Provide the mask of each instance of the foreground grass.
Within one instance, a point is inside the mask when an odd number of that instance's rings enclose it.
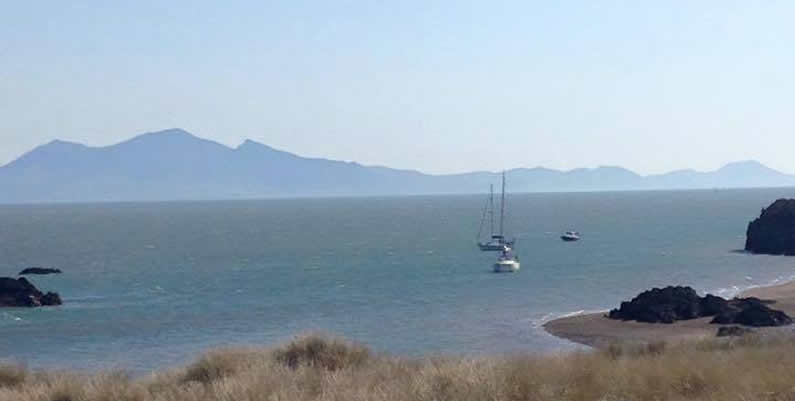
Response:
[[[795,400],[795,342],[791,338],[761,339],[751,337],[726,341],[715,340],[671,346],[661,344],[632,348],[613,347],[605,351],[581,352],[555,356],[524,355],[504,357],[406,359],[373,354],[364,347],[328,337],[306,336],[279,348],[267,349],[229,349],[210,352],[187,367],[137,379],[115,372],[87,375],[58,372],[32,372],[17,366],[0,366],[0,400],[27,401],[104,401],[295,400],[384,400],[652,400]]]

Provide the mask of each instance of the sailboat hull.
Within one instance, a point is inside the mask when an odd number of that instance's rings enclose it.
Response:
[[[477,243],[481,251],[502,251],[513,248],[514,240],[509,242],[499,242]]]
[[[520,267],[520,262],[513,260],[506,260],[504,261],[499,261],[494,264],[493,269],[495,273],[504,273],[515,272],[519,271]]]

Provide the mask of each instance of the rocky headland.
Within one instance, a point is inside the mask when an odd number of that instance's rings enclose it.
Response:
[[[760,216],[748,224],[747,228],[745,250],[749,252],[760,254],[789,255],[795,255],[795,199],[779,199],[766,208],[762,209]]]
[[[32,307],[62,305],[62,302],[59,294],[52,292],[43,293],[25,278],[21,278],[17,279],[8,277],[0,277],[0,307]]]
[[[31,267],[30,267],[25,269],[24,269],[17,274],[20,275],[39,275],[56,274],[60,274],[63,272],[59,269],[55,268]]]

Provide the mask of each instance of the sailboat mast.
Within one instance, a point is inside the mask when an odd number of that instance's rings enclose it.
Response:
[[[502,174],[502,190],[501,199],[500,222],[499,226],[500,230],[500,236],[504,236],[503,228],[504,230],[504,219],[505,197],[505,171],[503,171]]]
[[[490,236],[494,236],[494,199],[493,184],[490,184],[490,195],[489,204],[490,226]]]

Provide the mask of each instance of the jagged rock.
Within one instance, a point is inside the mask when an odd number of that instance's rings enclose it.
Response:
[[[718,337],[741,336],[755,332],[751,329],[738,326],[723,326],[718,329],[716,336]]]
[[[792,320],[787,314],[782,311],[772,309],[764,305],[755,305],[741,311],[736,317],[734,322],[738,324],[757,327],[772,326],[782,326],[792,324]]]
[[[40,301],[43,306],[50,306],[61,305],[62,301],[58,293],[52,292],[47,292],[46,294],[41,297]]]
[[[721,310],[716,314],[711,323],[722,324],[742,324],[750,326],[777,326],[786,325],[792,323],[791,319],[783,312],[772,309],[766,305],[774,302],[759,299],[754,297],[738,298],[727,301],[726,307]]]
[[[643,292],[628,302],[622,302],[620,308],[611,310],[607,316],[612,319],[627,320],[633,320],[650,323],[672,323],[678,320],[687,320],[701,317],[714,316],[711,323],[722,324],[741,324],[751,326],[779,326],[791,324],[792,320],[786,313],[772,309],[768,305],[774,301],[767,301],[752,297],[728,300],[712,295],[701,297],[690,287],[670,286],[662,289],[656,288]]]
[[[26,279],[22,278],[17,279],[6,277],[0,277],[0,307],[31,307],[57,305],[63,304],[58,293],[49,292],[45,295]]]
[[[652,323],[672,323],[677,320],[691,319],[701,316],[701,299],[691,287],[670,286],[662,289],[657,288],[641,293],[630,301],[621,303],[620,308],[610,311],[609,315],[610,319],[631,320]]]
[[[728,307],[715,316],[710,323],[727,324],[740,324],[748,326],[760,327],[765,326],[780,326],[792,324],[792,319],[785,313],[781,311],[773,309],[767,306],[768,302],[754,298],[745,298],[743,299],[735,299],[729,302]]]
[[[795,199],[778,199],[768,207],[762,210],[760,217],[749,223],[747,230],[747,236],[745,250],[753,253],[795,255]]]
[[[55,274],[59,274],[63,272],[60,269],[54,268],[30,267],[25,269],[18,273],[20,275],[31,275],[33,274],[38,275]]]
[[[716,296],[708,294],[700,300],[701,312],[701,316],[712,316],[717,314],[724,310],[728,307],[729,301],[721,297]]]

